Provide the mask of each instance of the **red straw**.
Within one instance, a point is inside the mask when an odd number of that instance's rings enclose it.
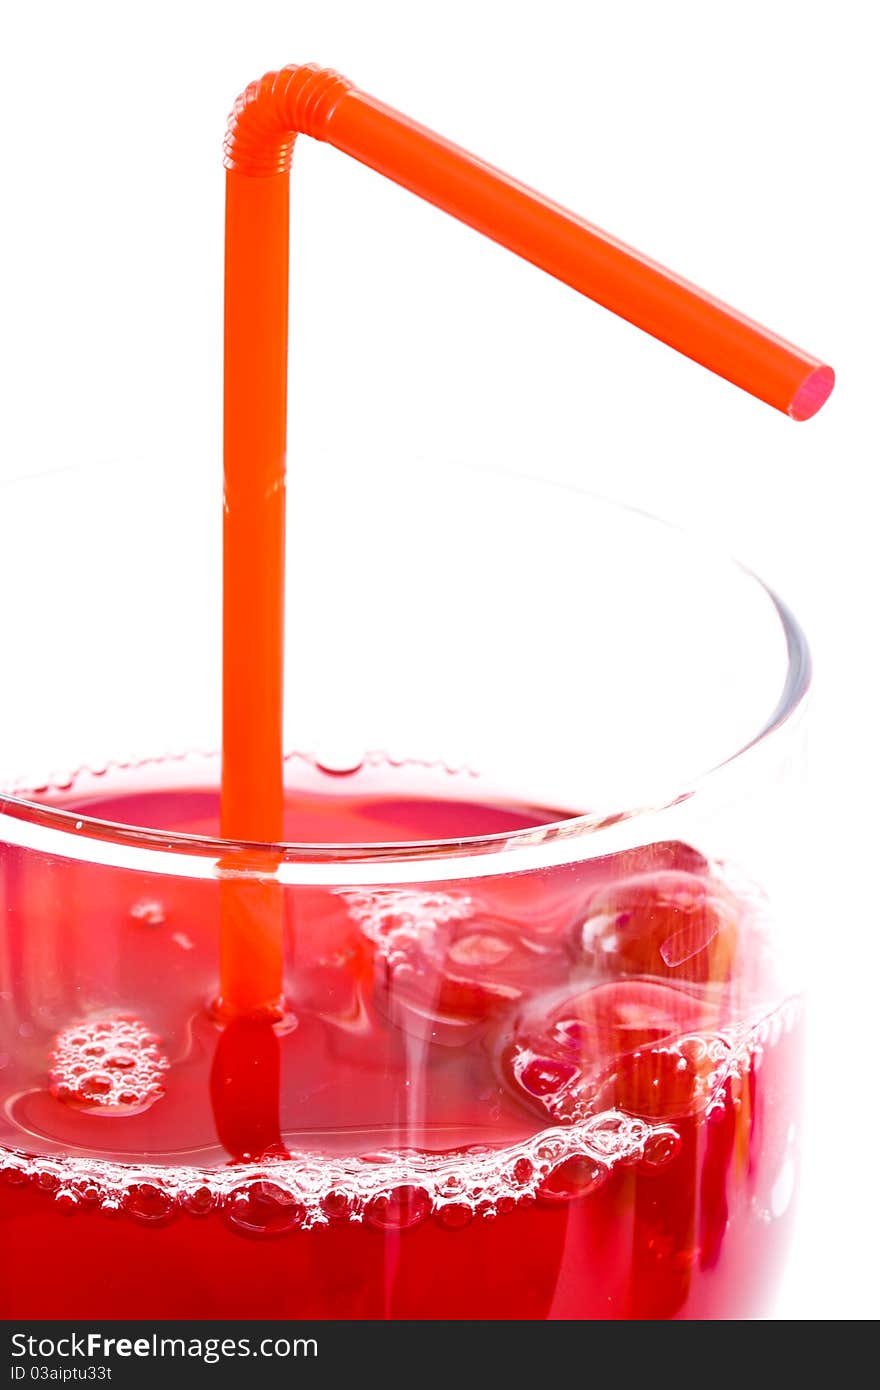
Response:
[[[835,377],[828,366],[596,227],[361,91],[336,73],[311,65],[285,68],[248,87],[232,113],[226,145],[227,169],[243,176],[281,177],[288,172],[295,134],[301,132],[327,142],[461,220],[681,352],[793,418],[806,419],[820,408],[831,392]]]
[[[222,834],[233,839],[276,843],[283,835],[282,710],[289,168],[297,132],[324,140],[478,230],[746,391],[800,421],[816,413],[831,392],[835,376],[829,367],[599,229],[357,89],[336,73],[309,65],[272,72],[246,89],[232,111],[226,142],[227,185],[224,451],[225,495]],[[282,971],[281,905],[270,884],[255,924],[230,885],[222,898],[221,1001],[230,1016],[280,1006]]]

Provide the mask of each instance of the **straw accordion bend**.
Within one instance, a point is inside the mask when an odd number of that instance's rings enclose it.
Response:
[[[353,89],[353,84],[335,71],[309,64],[285,67],[250,84],[238,98],[230,115],[224,147],[225,164],[228,169],[253,177],[265,177],[289,172],[296,135],[302,133],[319,140],[328,140],[327,125],[339,100]]]

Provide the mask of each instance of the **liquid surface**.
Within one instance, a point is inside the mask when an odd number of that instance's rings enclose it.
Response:
[[[1,883],[7,907],[0,1006],[0,1216],[20,1256],[0,1276],[0,1306],[6,1316],[731,1317],[754,1313],[782,1254],[793,1180],[800,1007],[776,989],[760,897],[731,889],[729,873],[684,844],[662,843],[573,867],[468,882],[337,889],[242,885],[247,912],[284,911],[287,1016],[280,1026],[254,1019],[222,1026],[214,1014],[219,884],[62,861],[4,848]],[[289,763],[284,835],[291,840],[344,844],[509,833],[559,816],[486,798],[471,774],[376,764],[329,772],[301,759]],[[217,834],[217,787],[192,781],[192,767],[167,765],[82,776],[39,797],[88,816],[199,835]]]

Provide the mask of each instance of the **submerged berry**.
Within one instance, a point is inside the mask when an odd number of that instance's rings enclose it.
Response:
[[[580,946],[590,967],[605,974],[638,974],[685,983],[709,984],[727,981],[731,975],[737,943],[738,918],[743,911],[723,884],[707,876],[679,871],[662,871],[628,878],[599,889],[591,898],[580,931]]]

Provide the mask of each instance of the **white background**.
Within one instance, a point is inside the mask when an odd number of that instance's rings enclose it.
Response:
[[[876,1317],[878,975],[876,586],[878,223],[874,193],[878,120],[870,6],[862,0],[742,0],[736,5],[644,0],[514,3],[302,0],[127,5],[78,2],[6,7],[0,68],[3,181],[0,237],[0,479],[104,460],[134,471],[159,458],[219,459],[223,121],[234,94],[261,71],[292,61],[321,62],[663,261],[834,365],[839,387],[815,420],[796,426],[324,146],[300,140],[294,176],[292,414],[302,438],[353,453],[367,437],[400,458],[489,460],[587,486],[713,533],[786,595],[809,632],[816,661],[812,803],[821,853],[805,854],[804,870],[815,882],[815,915],[803,927],[813,977],[808,1162],[797,1241],[777,1311],[781,1318]]]

